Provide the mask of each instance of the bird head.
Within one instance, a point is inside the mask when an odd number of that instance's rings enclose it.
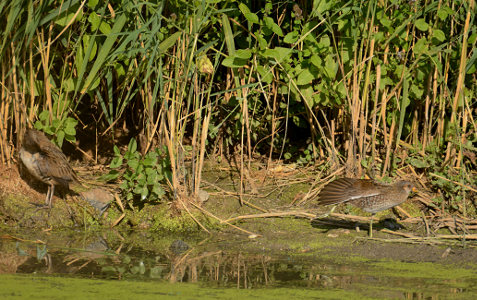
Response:
[[[417,190],[413,184],[411,182],[407,181],[402,181],[398,183],[398,186],[401,188],[408,194],[412,191],[412,192],[416,192]]]

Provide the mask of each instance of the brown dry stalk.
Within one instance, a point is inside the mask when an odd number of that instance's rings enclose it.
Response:
[[[303,217],[311,219],[315,218],[317,216],[314,214],[312,214],[305,211],[285,211],[281,212],[270,212],[258,214],[244,215],[239,216],[227,219],[223,222],[232,222],[240,220],[249,219],[263,218],[276,217],[292,216]]]
[[[239,227],[228,222],[226,221],[228,220],[223,220],[205,209],[196,204],[192,202],[189,203],[207,215],[219,221],[221,222],[219,223],[224,223],[236,229],[246,233],[252,236],[256,236],[257,237],[262,235],[256,234],[254,233]]]

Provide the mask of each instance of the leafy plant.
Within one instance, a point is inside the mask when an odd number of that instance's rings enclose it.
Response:
[[[122,155],[118,147],[114,145],[114,150],[115,156],[110,164],[111,171],[101,178],[104,180],[110,181],[119,179],[121,182],[119,186],[127,200],[137,200],[145,202],[152,202],[161,200],[166,193],[162,185],[168,180],[170,181],[171,174],[170,169],[170,162],[164,154],[164,151],[158,148],[149,152],[143,156],[137,150],[137,142],[133,137],[130,141],[126,152]]]
[[[69,117],[63,118],[65,119],[60,119],[53,117],[50,123],[50,115],[49,111],[45,110],[39,114],[39,120],[36,121],[33,127],[55,137],[51,140],[61,148],[64,140],[66,139],[69,142],[74,143],[76,140],[76,132],[75,128],[78,122],[76,119]]]

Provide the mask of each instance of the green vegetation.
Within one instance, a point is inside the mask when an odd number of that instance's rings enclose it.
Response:
[[[164,155],[158,147],[155,151],[149,152],[143,156],[137,151],[137,144],[134,138],[128,143],[128,148],[124,155],[121,155],[119,148],[114,145],[114,151],[115,155],[110,164],[111,171],[102,178],[106,180],[114,180],[121,176],[122,181],[119,186],[128,201],[134,199],[136,195],[137,200],[143,201],[147,198],[149,203],[160,200],[164,195],[164,190],[161,184],[166,180],[165,176],[169,173],[170,165],[167,159],[164,159]],[[125,172],[121,173],[115,169],[121,168]]]
[[[318,164],[334,170],[344,165],[358,176],[368,173],[377,177],[417,175],[437,193],[436,205],[464,215],[474,211],[471,188],[477,186],[476,163],[477,28],[475,1],[290,1],[116,1],[31,1],[13,0],[0,3],[0,98],[0,156],[3,164],[9,165],[20,141],[17,137],[29,123],[55,137],[57,144],[79,140],[79,148],[99,149],[91,159],[95,161],[114,149],[110,176],[122,179],[121,188],[126,198],[154,203],[167,193],[175,199],[186,196],[193,200],[198,196],[205,156],[240,157],[238,164],[242,174],[255,153],[267,156],[269,165],[275,158],[303,164]],[[143,141],[144,156],[138,154],[133,138]],[[130,141],[126,154],[118,150]],[[162,145],[167,149],[165,156],[161,153]]]

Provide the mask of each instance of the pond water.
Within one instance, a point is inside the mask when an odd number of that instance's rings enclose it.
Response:
[[[1,234],[0,245],[0,299],[81,299],[94,297],[94,299],[187,299],[206,298],[229,299],[264,298],[375,299],[475,299],[477,295],[477,269],[473,263],[456,264],[425,261],[419,262],[408,259],[397,260],[356,256],[333,250],[338,248],[281,248],[271,239],[248,239],[242,236],[222,234],[214,236],[173,236],[147,232],[131,232],[127,234],[114,231],[94,232],[73,231],[69,232],[13,232]],[[373,241],[366,245],[374,249],[380,244]],[[437,248],[444,256],[447,248]],[[349,240],[343,247],[354,246]]]

